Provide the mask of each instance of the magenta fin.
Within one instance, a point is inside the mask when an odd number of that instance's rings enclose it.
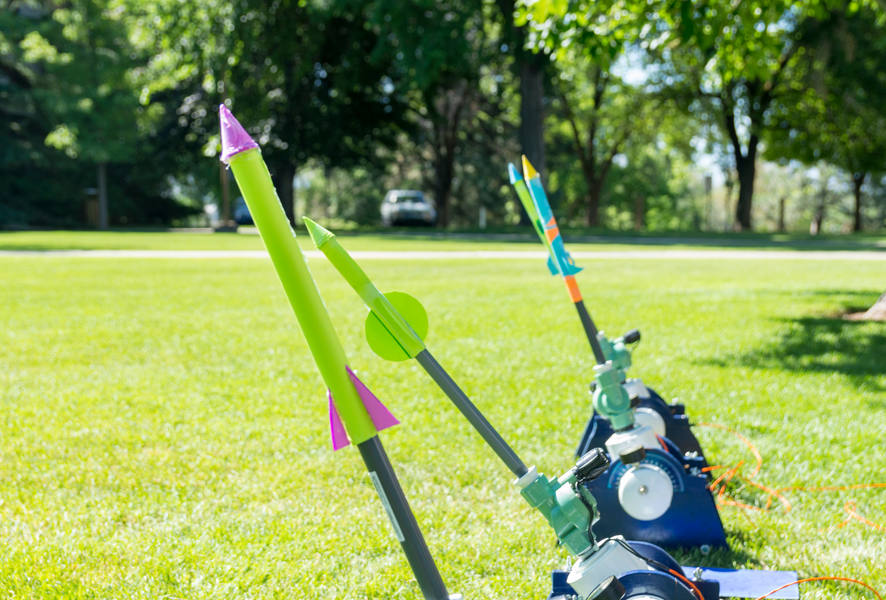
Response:
[[[328,390],[329,409],[332,444],[335,451],[350,445],[345,429],[333,401],[332,392]]]
[[[378,431],[392,427],[401,423],[396,418],[368,388],[360,380],[348,366],[345,367],[373,423]]]

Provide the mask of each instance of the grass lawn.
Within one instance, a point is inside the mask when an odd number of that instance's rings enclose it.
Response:
[[[753,234],[643,233],[601,231],[590,234],[578,230],[564,233],[572,251],[621,250],[697,249],[858,250],[886,252],[886,234],[870,233],[841,236],[819,236],[776,234]],[[242,227],[242,233],[233,234],[145,232],[119,230],[106,232],[72,231],[42,231],[0,232],[0,251],[31,250],[216,250],[262,250],[263,246],[253,227]],[[449,250],[541,250],[534,232],[528,228],[517,231],[492,233],[468,232],[440,239],[436,231],[423,229],[353,233],[338,232],[352,250],[416,250],[420,251]],[[303,229],[297,239],[303,249],[314,249],[309,237]]]
[[[410,599],[421,597],[354,447],[332,453],[323,385],[269,261],[73,258],[0,256],[0,497],[0,589],[15,598],[262,598]],[[649,261],[599,260],[577,276],[599,327],[616,334],[636,325],[643,333],[633,370],[667,398],[679,397],[694,420],[732,426],[755,442],[766,462],[757,480],[771,487],[839,485],[886,481],[882,451],[886,422],[886,325],[835,319],[843,309],[870,306],[885,286],[880,262],[814,261]],[[587,388],[593,360],[563,286],[539,261],[365,261],[363,267],[382,289],[408,291],[423,301],[432,320],[428,346],[525,460],[550,476],[567,470],[590,409]],[[541,600],[547,596],[550,569],[565,562],[547,525],[512,489],[511,476],[415,363],[385,363],[370,352],[362,336],[363,304],[326,261],[312,259],[311,267],[354,369],[404,424],[381,435],[448,586],[468,599]],[[832,575],[859,578],[886,593],[886,534],[854,520],[841,529],[849,499],[873,523],[886,524],[886,490],[790,494],[791,512],[720,509],[733,551],[673,552],[687,564],[797,570],[802,577]],[[754,459],[740,443],[720,430],[696,429],[711,463],[733,464]],[[802,586],[803,599],[873,598],[873,594],[846,584],[813,583]],[[254,236],[190,236],[236,244],[215,249],[260,249]],[[743,502],[765,504],[764,495],[735,488]],[[472,244],[427,241],[425,249],[459,249]],[[349,248],[375,249],[370,240],[341,240]]]

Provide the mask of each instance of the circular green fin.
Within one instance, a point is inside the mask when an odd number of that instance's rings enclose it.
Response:
[[[371,349],[381,358],[391,361],[403,361],[413,358],[409,354],[385,326],[374,312],[370,310],[365,322],[365,332],[367,341]],[[385,297],[422,341],[427,337],[429,327],[427,312],[418,300],[406,293],[394,291],[384,294]]]

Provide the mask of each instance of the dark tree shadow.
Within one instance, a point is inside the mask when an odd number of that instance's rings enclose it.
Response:
[[[852,379],[857,386],[884,392],[885,387],[877,381],[877,377],[886,374],[886,327],[881,324],[846,320],[840,313],[832,316],[806,317],[795,319],[781,319],[785,327],[778,337],[759,349],[745,353],[732,360],[713,361],[722,366],[739,365],[754,368],[777,368],[797,372],[820,373],[839,373]],[[856,311],[858,307],[846,308],[845,313]]]

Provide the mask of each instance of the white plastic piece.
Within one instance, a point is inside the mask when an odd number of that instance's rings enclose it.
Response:
[[[575,563],[567,579],[568,584],[582,597],[587,597],[599,585],[610,576],[618,576],[628,571],[639,570],[653,570],[647,563],[624,548],[616,539],[624,539],[619,536],[610,539],[603,543],[595,553],[582,559]]]
[[[618,491],[619,502],[628,515],[640,521],[652,521],[665,514],[672,502],[674,492],[673,483],[665,472],[657,466],[645,464],[640,464],[624,473],[620,481]]]
[[[638,424],[650,427],[658,436],[664,437],[666,432],[666,427],[664,419],[658,412],[651,408],[645,407],[639,407],[635,409],[635,419]]]
[[[619,452],[626,449],[639,444],[646,448],[662,449],[662,447],[655,433],[651,427],[635,424],[633,429],[614,433],[606,442],[605,445],[610,457],[613,461],[619,458]]]
[[[612,371],[613,367],[611,361],[608,361],[604,364],[598,364],[592,367],[595,373],[606,373]]]
[[[638,397],[641,399],[647,399],[651,398],[650,392],[640,378],[630,378],[625,381],[623,385],[624,389],[628,392],[629,397],[632,399]]]
[[[456,594],[452,594],[449,596],[449,600],[464,600],[464,596],[462,594],[458,593]]]
[[[518,489],[522,490],[538,479],[538,474],[536,466],[532,466],[523,476],[515,480],[514,484]]]

